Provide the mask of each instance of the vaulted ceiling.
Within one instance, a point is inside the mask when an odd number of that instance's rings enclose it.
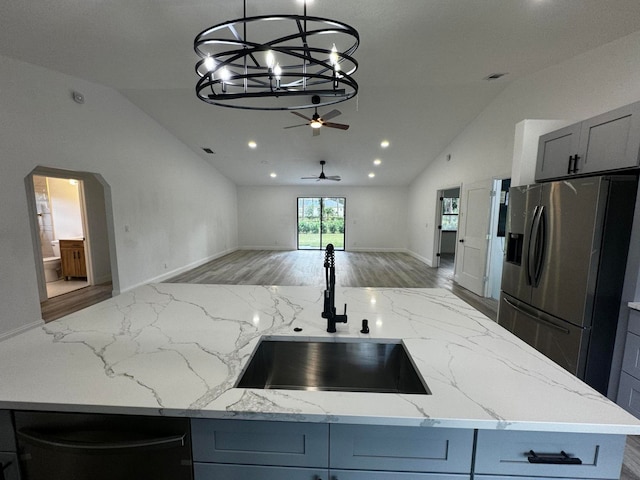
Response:
[[[360,33],[361,44],[355,55],[361,66],[355,76],[360,86],[358,97],[320,111],[336,108],[343,113],[333,121],[352,125],[348,131],[323,128],[320,136],[313,137],[308,127],[283,129],[302,122],[289,112],[242,111],[207,105],[196,98],[194,65],[198,58],[193,49],[194,35],[212,25],[242,16],[243,0],[0,0],[0,54],[115,88],[238,185],[298,185],[310,183],[299,178],[319,173],[319,160],[326,160],[326,175],[342,175],[341,185],[407,185],[512,81],[640,29],[640,1],[632,0],[315,0],[307,5],[309,15],[333,18],[354,26]],[[302,13],[301,0],[247,0],[247,14]],[[509,73],[500,79],[489,81],[484,78],[494,73]],[[386,139],[391,145],[384,150],[379,144]],[[248,141],[256,141],[257,149],[248,148]],[[203,147],[210,148],[215,154],[204,153]],[[375,159],[382,160],[379,166],[372,165]]]

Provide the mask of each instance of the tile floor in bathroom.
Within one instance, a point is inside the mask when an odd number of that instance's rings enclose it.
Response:
[[[62,279],[60,280],[46,283],[47,290],[47,294],[48,298],[55,297],[76,290],[89,286],[88,281],[84,280],[70,280],[66,281]]]

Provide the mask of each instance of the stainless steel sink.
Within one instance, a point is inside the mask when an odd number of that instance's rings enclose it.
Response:
[[[416,371],[402,343],[357,342],[285,341],[265,340],[259,344],[237,386],[243,388],[345,391],[389,393],[430,394],[429,390]]]

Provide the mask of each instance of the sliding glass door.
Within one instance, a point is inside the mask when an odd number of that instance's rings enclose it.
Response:
[[[299,197],[297,206],[298,216],[298,249],[325,249],[327,244],[332,243],[336,250],[344,250],[345,240],[345,198],[339,197]]]

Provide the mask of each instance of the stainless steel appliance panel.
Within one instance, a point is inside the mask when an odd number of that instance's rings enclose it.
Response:
[[[505,260],[503,264],[502,290],[508,294],[524,301],[530,301],[532,288],[527,273],[527,252],[530,242],[531,226],[539,203],[543,185],[536,185],[518,186],[510,188],[509,197],[509,206],[506,230],[506,243]]]
[[[533,257],[530,263],[535,264],[540,259],[539,269],[534,275],[534,286],[530,303],[535,308],[579,326],[591,326],[591,316],[588,310],[594,296],[600,253],[602,226],[606,204],[609,181],[601,177],[596,177],[548,183],[544,185],[538,212],[540,221],[534,222],[529,254]],[[538,240],[540,248],[535,248]]]
[[[501,295],[499,324],[576,376],[582,376],[585,368],[590,330],[586,328],[581,328],[532,308],[514,298],[504,294]]]
[[[14,415],[20,455],[20,468],[23,480],[192,480],[192,470],[189,420],[185,418],[151,417],[128,415],[108,415],[69,413],[27,412],[17,411]]]

